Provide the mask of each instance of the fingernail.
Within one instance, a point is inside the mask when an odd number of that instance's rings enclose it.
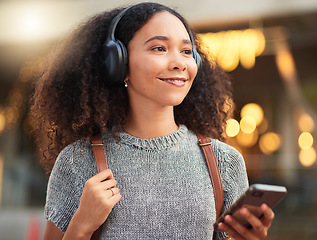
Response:
[[[233,220],[231,216],[229,215],[228,214],[225,218],[225,221],[229,223],[232,223]]]
[[[248,213],[247,209],[243,207],[242,209],[241,207],[240,213],[244,215],[247,215]]]
[[[218,229],[223,230],[225,230],[223,228],[223,224],[221,223],[218,224]]]

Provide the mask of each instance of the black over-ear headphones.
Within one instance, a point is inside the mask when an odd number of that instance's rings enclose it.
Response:
[[[102,48],[103,62],[102,70],[103,74],[106,84],[111,86],[115,85],[119,85],[123,83],[123,82],[126,77],[128,69],[128,55],[127,50],[123,43],[119,40],[115,39],[115,35],[116,27],[119,22],[125,13],[127,11],[131,8],[140,4],[136,4],[129,7],[121,11],[112,21],[109,27],[107,37],[104,43]],[[202,60],[200,56],[195,47],[194,39],[191,31],[189,31],[190,40],[192,44],[192,53],[197,65],[198,73],[201,68],[202,64]]]

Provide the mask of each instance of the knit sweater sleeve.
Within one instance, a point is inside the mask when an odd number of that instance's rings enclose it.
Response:
[[[90,164],[87,161],[87,154],[84,154],[80,147],[80,143],[75,143],[68,146],[61,151],[57,158],[53,168],[48,182],[46,202],[44,212],[45,218],[53,223],[63,232],[65,232],[72,217],[78,208],[83,188],[86,180],[92,176],[93,172],[87,172],[83,173],[82,168],[83,168],[82,164]],[[78,154],[79,151],[83,154]]]
[[[234,148],[226,144],[216,140],[215,140],[214,146],[215,154],[217,159],[220,172],[222,180],[224,195],[224,203],[222,212],[229,208],[239,197],[241,195],[246,191],[249,185],[248,180],[245,163],[242,154]],[[221,233],[217,233],[218,237],[217,239],[222,239],[227,236],[227,234]]]

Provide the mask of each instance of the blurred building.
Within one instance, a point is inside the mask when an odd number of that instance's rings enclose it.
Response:
[[[243,0],[237,1],[231,0],[215,1],[199,0],[195,1],[183,0],[158,1],[175,8],[184,15],[199,34],[201,40],[212,61],[216,60],[222,67],[232,75],[232,83],[234,88],[235,108],[232,119],[228,124],[228,142],[241,151],[245,158],[250,181],[286,185],[289,191],[288,196],[276,209],[277,216],[270,233],[269,239],[313,239],[317,234],[317,165],[316,161],[317,87],[317,0]],[[0,239],[19,239],[26,234],[31,214],[40,215],[44,204],[47,180],[44,172],[38,162],[39,156],[35,149],[34,141],[27,118],[28,100],[32,91],[32,82],[42,59],[56,43],[77,24],[92,14],[119,6],[124,6],[137,2],[120,0],[94,1],[76,0],[78,1],[0,1]],[[9,225],[19,219],[21,232],[10,232]],[[10,210],[19,207],[19,211]]]

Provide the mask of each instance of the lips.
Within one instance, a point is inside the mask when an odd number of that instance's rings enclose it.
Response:
[[[173,77],[171,78],[159,78],[160,80],[173,85],[178,86],[180,87],[185,85],[185,83],[187,80],[186,78],[180,77]]]

